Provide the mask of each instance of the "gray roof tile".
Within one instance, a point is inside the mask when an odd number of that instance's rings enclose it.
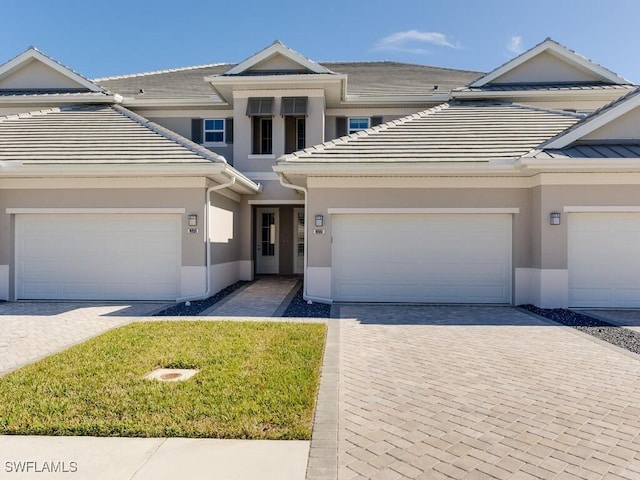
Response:
[[[224,158],[118,105],[57,108],[38,112],[0,117],[0,161],[21,161],[25,164],[151,164],[226,163]]]
[[[393,62],[322,62],[321,65],[337,73],[348,74],[347,87],[347,95],[367,96],[382,95],[386,96],[413,95],[421,96],[448,92],[454,88],[461,87],[481,76],[480,72],[469,71]],[[98,79],[93,81],[112,92],[125,96],[144,98],[206,98],[215,97],[215,93],[208,83],[204,81],[204,76],[221,75],[234,66],[233,64],[212,64],[171,70],[133,75]]]
[[[578,116],[570,113],[553,111],[507,103],[480,102],[453,102],[375,127],[283,157],[279,162],[355,162],[434,162],[457,161],[487,161],[491,159],[510,158],[522,156],[551,137],[568,128],[579,120]]]

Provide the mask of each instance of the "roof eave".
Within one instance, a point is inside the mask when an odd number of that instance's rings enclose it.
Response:
[[[0,102],[4,105],[41,105],[46,104],[50,106],[84,104],[111,104],[118,103],[122,98],[117,95],[107,94],[96,96],[80,96],[53,94],[43,94],[39,95],[30,95],[10,96],[0,97]]]
[[[0,162],[0,178],[28,178],[41,177],[54,178],[77,177],[121,177],[142,176],[165,177],[184,177],[203,176],[217,182],[222,183],[230,178],[235,178],[236,182],[231,189],[241,194],[254,194],[260,192],[262,188],[260,184],[253,181],[236,170],[223,163],[191,163],[161,164],[83,164],[46,163]]]
[[[528,170],[539,172],[549,171],[553,172],[564,171],[597,172],[617,172],[640,171],[640,158],[606,158],[604,162],[602,158],[541,158],[523,157],[517,161],[517,165],[521,168]]]
[[[297,176],[329,176],[336,175],[365,176],[370,175],[381,176],[440,175],[453,174],[457,175],[464,174],[477,175],[481,174],[496,175],[515,175],[519,172],[516,164],[517,158],[481,159],[472,159],[466,158],[458,160],[419,162],[387,162],[383,163],[361,162],[328,163],[322,162],[281,162],[273,167],[274,172]]]
[[[580,100],[590,99],[597,100],[610,100],[618,98],[628,92],[620,89],[604,89],[600,90],[535,90],[513,91],[485,91],[481,92],[459,91],[452,91],[451,96],[452,100],[462,99],[467,100],[477,99],[480,100],[494,99],[505,100],[522,100],[533,99],[538,100],[548,98],[555,100],[563,99],[567,99],[579,97]],[[635,87],[630,85],[629,91]]]

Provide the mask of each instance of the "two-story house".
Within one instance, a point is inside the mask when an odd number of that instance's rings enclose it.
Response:
[[[600,191],[599,196],[603,213],[636,213],[635,177],[615,169],[603,177],[601,157],[595,175],[592,167],[568,167],[541,147],[549,140],[602,116],[596,110],[634,92],[633,84],[549,39],[488,74],[390,62],[317,63],[277,42],[238,64],[216,64],[89,80],[32,48],[0,67],[0,183],[0,299],[144,299],[181,300],[208,296],[235,281],[265,274],[304,274],[306,298],[317,301],[377,301],[571,305],[640,306],[640,288],[625,301],[629,285],[580,284],[590,253],[574,259],[572,244],[584,245],[579,225],[590,192]],[[615,130],[603,141],[620,140]],[[639,137],[629,130],[626,143]],[[573,189],[576,197],[562,195]]]

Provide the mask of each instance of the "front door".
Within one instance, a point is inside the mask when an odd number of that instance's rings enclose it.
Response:
[[[279,255],[278,240],[279,212],[277,208],[258,208],[256,218],[256,238],[257,242],[256,251],[256,274],[275,274],[279,273]]]
[[[304,248],[305,226],[304,208],[294,208],[294,212],[293,216],[294,220],[293,232],[294,238],[294,274],[304,274]]]

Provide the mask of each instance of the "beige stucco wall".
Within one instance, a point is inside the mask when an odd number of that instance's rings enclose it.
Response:
[[[573,185],[552,185],[533,188],[533,198],[539,198],[540,205],[537,216],[539,221],[534,222],[532,233],[535,237],[534,244],[540,246],[533,251],[533,267],[545,269],[566,269],[568,265],[567,256],[567,238],[568,214],[563,212],[564,208],[570,206],[640,206],[640,187],[632,185],[595,185],[591,186]],[[549,223],[549,216],[550,212],[562,212],[561,225],[552,227]]]
[[[82,86],[68,77],[60,73],[48,66],[38,60],[31,61],[0,81],[0,88],[5,89],[13,89],[60,88],[82,88]]]
[[[598,79],[591,75],[567,63],[563,60],[548,52],[543,52],[491,82],[495,84],[506,83],[527,83],[593,81]]]
[[[519,213],[514,214],[513,227],[513,268],[530,267],[531,259],[530,225],[531,221],[531,205],[529,189],[511,189],[507,188],[487,189],[423,188],[356,189],[336,188],[312,188],[309,192],[308,214],[311,219],[317,214],[324,214],[326,235],[308,235],[309,267],[331,267],[331,217],[328,213],[327,208],[520,208]]]
[[[23,189],[0,189],[0,265],[12,265],[13,253],[11,245],[14,233],[10,221],[12,216],[5,213],[7,208],[185,208],[187,213],[183,216],[182,255],[182,266],[204,266],[205,251],[204,244],[204,188],[130,189],[119,189],[102,188],[98,189],[45,189],[41,190]],[[227,245],[214,245],[214,263],[221,263],[238,259],[238,243],[235,239]],[[228,209],[238,217],[239,203],[217,196],[212,203]],[[198,215],[200,234],[187,234],[187,215],[191,213]]]
[[[617,140],[637,140],[638,136],[638,126],[640,119],[640,108],[636,107],[635,109],[620,117],[609,122],[604,126],[588,134],[583,137],[584,140],[602,140],[606,141]]]

